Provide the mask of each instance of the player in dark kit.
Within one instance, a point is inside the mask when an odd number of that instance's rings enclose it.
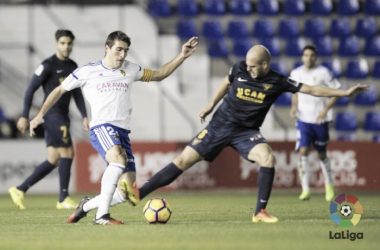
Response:
[[[205,160],[210,161],[214,160],[224,147],[230,146],[236,150],[242,157],[252,162],[257,162],[260,166],[257,183],[258,191],[256,210],[252,218],[252,222],[260,222],[273,223],[279,221],[276,217],[268,215],[265,209],[268,204],[275,172],[274,168],[275,160],[272,150],[259,130],[271,106],[282,92],[299,92],[316,96],[349,96],[366,91],[367,86],[358,85],[346,90],[333,89],[317,86],[311,86],[293,80],[270,69],[270,52],[263,46],[259,45],[251,48],[247,53],[246,60],[239,62],[232,67],[228,76],[223,79],[212,100],[199,114],[200,121],[204,123],[206,115],[210,114],[219,101],[224,97],[224,101],[215,113],[208,126],[197,135],[174,161],[154,175],[138,190],[135,184],[131,186],[125,181],[122,185],[131,203],[135,205],[142,199],[158,188],[169,184],[198,161]]]
[[[68,189],[71,172],[71,166],[74,154],[71,137],[69,129],[70,125],[70,120],[68,114],[71,97],[73,96],[77,106],[83,118],[83,125],[85,130],[89,131],[89,124],[85,107],[85,103],[80,89],[76,89],[65,94],[52,108],[45,116],[43,125],[45,133],[45,137],[47,150],[47,160],[40,164],[28,178],[20,185],[16,187],[11,187],[8,191],[13,201],[19,209],[25,209],[24,202],[24,196],[28,189],[43,178],[58,166],[60,182],[60,195],[57,204],[57,209],[72,209],[78,205],[69,197]],[[34,74],[25,95],[24,102],[24,108],[22,116],[18,121],[17,126],[20,131],[24,133],[29,124],[29,113],[32,103],[34,92],[42,85],[45,98],[73,71],[77,68],[77,64],[73,60],[68,59],[73,47],[73,42],[75,38],[72,32],[68,30],[58,30],[55,35],[57,48],[56,54],[48,58],[39,65]]]

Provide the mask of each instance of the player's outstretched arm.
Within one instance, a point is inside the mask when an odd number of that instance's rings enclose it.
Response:
[[[34,136],[35,135],[34,130],[42,121],[43,116],[47,113],[50,109],[60,98],[63,94],[67,92],[67,90],[62,87],[62,85],[56,87],[49,95],[45,101],[41,109],[34,119],[33,118],[30,122],[30,136]]]
[[[160,81],[164,79],[174,72],[183,62],[186,58],[190,57],[195,51],[198,43],[198,37],[192,37],[192,38],[188,40],[185,44],[183,44],[181,53],[177,55],[174,59],[162,66],[158,69],[153,71],[151,81]]]
[[[333,96],[340,97],[346,97],[353,96],[357,94],[365,92],[368,90],[368,86],[364,85],[358,84],[346,90],[338,89],[334,89],[321,86],[312,86],[305,84],[303,84],[299,92],[315,96],[322,97],[335,97]]]
[[[199,119],[201,123],[204,123],[205,121],[206,116],[210,114],[214,108],[226,94],[231,83],[230,84],[229,79],[227,75],[222,81],[219,86],[214,95],[210,103],[201,110],[198,115]]]

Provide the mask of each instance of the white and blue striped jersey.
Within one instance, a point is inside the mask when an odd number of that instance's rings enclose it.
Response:
[[[91,107],[91,118],[90,127],[106,123],[125,129],[129,130],[129,122],[133,107],[131,100],[131,91],[132,83],[139,80],[144,81],[149,81],[152,73],[152,70],[142,69],[141,66],[126,60],[119,69],[111,69],[106,67],[101,60],[97,62],[90,63],[78,68],[65,79],[62,83],[62,87],[69,91],[79,87],[81,87],[85,98],[89,103]]]
[[[321,65],[317,66],[309,71],[307,71],[305,66],[302,65],[291,71],[290,78],[291,78],[299,82],[301,82],[311,86],[321,86],[338,89],[341,85],[340,83],[332,74],[327,68]],[[298,92],[297,119],[303,122],[307,123],[311,123],[315,124],[317,121],[317,117],[322,111],[329,101],[329,97],[317,97],[305,94]],[[333,115],[332,108],[327,113],[326,118],[326,122],[332,121]]]

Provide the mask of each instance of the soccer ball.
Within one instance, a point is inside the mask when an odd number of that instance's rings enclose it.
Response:
[[[155,198],[150,200],[144,205],[143,212],[145,218],[150,224],[154,224],[158,223],[165,224],[167,223],[171,216],[172,212],[171,208],[169,204],[165,199],[159,198]]]
[[[347,205],[344,205],[342,206],[340,211],[342,215],[346,217],[350,215],[352,212],[351,207]]]

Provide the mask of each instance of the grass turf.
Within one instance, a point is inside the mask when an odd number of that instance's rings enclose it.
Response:
[[[323,194],[316,194],[308,201],[298,201],[298,193],[290,192],[274,191],[267,209],[269,213],[279,218],[281,222],[273,224],[252,223],[251,218],[255,205],[256,190],[248,191],[218,191],[154,193],[147,198],[163,197],[169,202],[173,210],[172,219],[165,225],[149,225],[143,218],[142,209],[146,199],[136,207],[132,207],[127,204],[122,204],[110,209],[112,217],[125,221],[125,225],[115,226],[104,226],[92,225],[92,220],[96,211],[91,211],[88,216],[76,224],[67,224],[66,219],[71,211],[55,209],[57,195],[32,195],[26,196],[25,204],[28,209],[21,211],[16,209],[8,196],[0,196],[0,250],[6,250],[21,249],[25,250],[64,249],[74,250],[139,249],[193,249],[293,249],[356,249],[378,249],[380,242],[378,235],[380,228],[380,199],[378,194],[360,193],[350,192],[350,194],[357,196],[363,207],[364,212],[360,221],[356,226],[341,228],[332,222],[329,218],[329,203],[324,200]],[[345,235],[348,229],[351,233],[363,232],[364,238],[353,241],[346,239],[330,239],[329,234],[343,231]],[[79,202],[81,196],[76,195],[71,197]]]

